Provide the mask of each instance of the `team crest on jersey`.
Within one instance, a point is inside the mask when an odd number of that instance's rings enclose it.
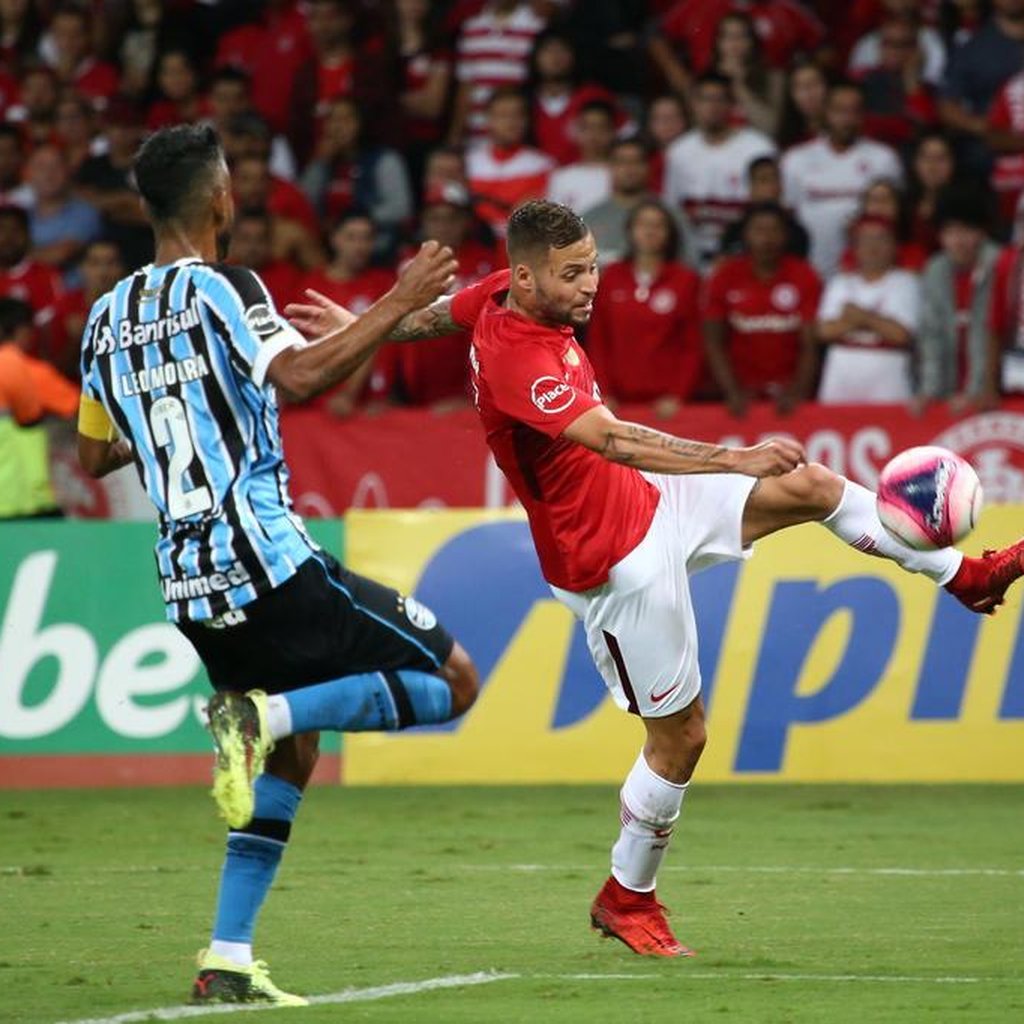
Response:
[[[676,307],[677,302],[675,294],[671,291],[667,289],[658,289],[651,294],[649,305],[652,311],[660,315],[666,315],[671,313]]]
[[[546,375],[536,379],[531,386],[531,399],[534,405],[542,412],[549,414],[557,414],[568,408],[575,399],[575,393],[569,384],[552,376]]]
[[[412,597],[400,598],[400,607],[413,626],[424,631],[429,631],[437,625],[436,615],[427,607]]]
[[[280,329],[277,321],[267,304],[258,304],[251,307],[246,311],[245,322],[249,329],[261,339],[265,339],[273,335]]]
[[[787,311],[795,308],[799,300],[799,295],[798,291],[794,285],[787,283],[781,283],[774,287],[771,294],[771,302],[778,310]]]

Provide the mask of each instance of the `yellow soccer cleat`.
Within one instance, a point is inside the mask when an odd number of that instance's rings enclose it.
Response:
[[[267,724],[267,696],[263,691],[253,690],[244,695],[222,690],[213,696],[208,705],[209,728],[216,748],[212,794],[223,817],[231,828],[241,828],[251,820],[254,807],[254,781],[263,772],[266,756],[274,747]]]
[[[247,968],[205,950],[200,951],[198,959],[199,972],[193,984],[190,1001],[194,1004],[239,1003],[266,1003],[279,1006],[300,1006],[309,1005],[308,1000],[300,996],[282,991],[271,981],[267,964],[263,961],[255,961]]]

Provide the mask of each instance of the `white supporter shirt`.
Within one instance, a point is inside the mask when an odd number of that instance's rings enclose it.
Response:
[[[810,262],[823,278],[830,277],[837,269],[846,246],[848,224],[856,213],[864,189],[876,179],[885,178],[902,182],[902,168],[896,154],[889,146],[862,138],[840,153],[823,137],[790,148],[783,156],[781,164],[785,203],[795,214],[810,235]]]
[[[486,132],[486,104],[494,90],[503,86],[518,86],[524,84],[528,76],[529,57],[536,37],[544,27],[545,21],[536,14],[528,3],[520,3],[510,15],[504,16],[488,8],[465,21],[458,39],[455,73],[458,82],[467,84],[471,95],[466,132],[471,137],[480,137]]]
[[[607,164],[587,163],[580,162],[554,170],[549,179],[547,199],[567,206],[576,212],[581,213],[601,203],[611,195],[610,171]]]
[[[862,403],[869,404],[901,403],[912,398],[911,376],[911,349],[889,345],[873,331],[856,330],[830,346],[826,357],[818,398],[820,402],[830,404]],[[876,280],[869,281],[856,273],[841,273],[829,280],[820,303],[818,321],[834,320],[841,317],[844,306],[850,303],[897,321],[913,335],[917,332],[921,296],[918,276],[906,270],[892,269]]]
[[[727,227],[741,217],[749,196],[747,171],[750,163],[758,157],[776,155],[776,146],[766,135],[752,128],[739,128],[721,143],[709,144],[696,128],[684,134],[667,148],[663,197],[670,206],[681,209],[693,226],[701,269],[706,270],[719,251],[722,237]]]

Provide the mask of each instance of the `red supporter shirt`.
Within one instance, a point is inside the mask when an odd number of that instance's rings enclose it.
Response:
[[[102,109],[117,92],[120,84],[117,70],[113,65],[90,58],[81,64],[75,73],[73,85],[74,91],[89,98],[95,107]]]
[[[49,267],[27,258],[7,271],[0,269],[0,296],[8,296],[27,302],[32,308],[36,327],[48,325],[55,315],[57,301],[63,291],[58,273]]]
[[[310,232],[318,236],[321,228],[314,210],[307,197],[297,186],[283,178],[272,176],[269,195],[267,201],[267,209],[273,215],[298,222]]]
[[[1016,211],[1017,201],[1024,187],[1024,152],[996,155],[991,181],[999,199],[1000,212],[1005,219],[1012,221]],[[1024,71],[1009,79],[1000,89],[989,113],[988,120],[991,128],[1024,136]]]
[[[332,278],[323,270],[312,270],[302,283],[302,289],[311,288],[344,306],[356,315],[361,315],[394,284],[395,276],[391,270],[372,267],[363,271],[352,279],[343,281]],[[386,398],[391,394],[395,376],[396,350],[401,346],[385,345],[374,356],[372,370],[360,397],[360,401],[372,401]]]
[[[476,403],[491,452],[526,510],[544,578],[554,586],[579,593],[607,582],[610,568],[632,551],[648,532],[659,498],[657,490],[638,470],[611,462],[562,436],[564,430],[585,412],[601,404],[593,370],[569,326],[550,329],[500,305],[511,281],[509,271],[500,271],[453,297],[451,312],[456,323],[473,331],[470,361]]]
[[[469,362],[468,357],[470,338],[466,331],[459,331],[419,343],[392,346],[402,382],[402,394],[405,401],[412,405],[423,406],[446,400],[469,397]],[[455,256],[459,267],[453,291],[458,292],[491,275],[500,264],[495,250],[474,240],[468,240],[457,249]]]
[[[575,162],[580,158],[580,149],[574,135],[574,125],[581,109],[590,102],[599,101],[611,104],[616,111],[616,128],[620,129],[627,119],[618,109],[614,95],[601,85],[585,84],[576,88],[572,93],[553,102],[539,95],[533,104],[532,117],[533,135],[539,149],[552,157],[557,164],[563,165]]]
[[[312,58],[312,50],[305,19],[296,2],[278,11],[268,10],[262,23],[244,25],[230,31],[220,38],[215,62],[218,67],[229,65],[244,69],[252,78],[252,104],[271,124],[275,132],[287,132],[290,126],[291,104],[295,78],[306,61]]]
[[[995,265],[989,318],[990,328],[1005,346],[1024,348],[1024,250],[1010,246],[1001,252]]]
[[[704,314],[705,320],[725,322],[731,362],[740,387],[759,395],[772,396],[792,382],[798,364],[803,326],[815,321],[821,292],[821,281],[807,261],[793,256],[784,256],[775,275],[766,280],[758,278],[749,255],[741,255],[724,260],[711,274],[706,284]]]
[[[258,270],[258,274],[269,292],[279,312],[289,303],[299,301],[306,301],[303,297],[303,273],[295,264],[287,260],[273,260]]]
[[[773,67],[786,68],[796,53],[813,51],[822,41],[825,34],[823,26],[813,14],[795,0],[754,0],[748,4],[729,0],[681,0],[665,14],[661,24],[662,32],[673,42],[682,46],[689,58],[688,65],[694,74],[700,74],[710,67],[718,23],[730,12],[747,13],[753,21],[766,60]]]
[[[608,395],[625,402],[647,402],[669,394],[687,399],[699,384],[702,362],[699,298],[700,279],[696,272],[676,262],[666,263],[653,281],[645,282],[637,278],[631,262],[613,263],[603,270],[592,319],[586,336],[587,350],[599,382]]]

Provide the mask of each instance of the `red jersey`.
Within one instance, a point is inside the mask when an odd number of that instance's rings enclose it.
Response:
[[[1016,211],[1017,201],[1024,187],[1024,152],[996,155],[991,178],[992,186],[999,197],[1000,212],[1005,219],[1012,221]],[[999,91],[988,116],[989,125],[1000,131],[1024,136],[1024,71],[1007,80]]]
[[[469,334],[463,330],[419,343],[392,346],[401,379],[401,390],[404,401],[417,406],[431,405],[439,401],[469,397]],[[455,255],[459,267],[453,291],[460,291],[491,275],[500,264],[495,250],[472,239],[465,242],[456,250]]]
[[[700,336],[699,277],[696,272],[676,262],[665,263],[655,279],[645,281],[638,278],[631,261],[610,264],[603,272],[592,318],[586,337],[587,351],[601,386],[611,396],[624,402],[645,402],[669,395],[687,399],[699,384],[702,362],[702,345]]]
[[[275,132],[287,132],[290,126],[291,103],[295,79],[299,71],[313,55],[305,18],[296,2],[277,10],[268,8],[261,23],[243,25],[228,32],[220,38],[216,56],[216,66],[230,65],[244,69],[251,77],[253,105],[271,124]]]
[[[741,255],[724,260],[707,279],[704,301],[704,319],[725,322],[732,366],[740,386],[756,394],[771,396],[792,382],[798,365],[802,327],[815,321],[821,292],[820,280],[810,264],[798,257],[784,256],[776,273],[767,280],[756,275],[750,255]]]
[[[473,331],[470,358],[475,400],[490,449],[526,511],[544,577],[554,586],[579,593],[607,582],[610,568],[632,551],[648,532],[660,495],[638,470],[610,461],[561,435],[583,413],[601,404],[593,369],[569,327],[549,328],[532,321],[500,304],[511,280],[509,271],[500,271],[454,296],[451,307],[453,321]]]
[[[989,319],[990,328],[1003,345],[1009,347],[1024,348],[1024,249],[1010,246],[1003,250],[998,257],[994,270]]]
[[[786,68],[798,52],[811,53],[822,41],[825,34],[823,26],[811,12],[794,0],[680,0],[665,15],[661,23],[662,32],[672,41],[683,47],[689,59],[687,64],[694,74],[700,74],[710,67],[718,24],[726,14],[735,12],[746,13],[751,17],[765,57],[769,64],[778,68]]]
[[[356,315],[361,315],[394,284],[395,276],[391,270],[372,267],[364,270],[352,279],[342,281],[330,277],[325,270],[315,270],[310,272],[302,283],[302,288],[312,288],[344,306]],[[386,398],[391,394],[395,377],[396,346],[390,345],[381,348],[374,357],[372,370],[360,397],[363,402]]]
[[[532,119],[533,135],[539,149],[549,155],[559,166],[577,162],[580,156],[580,150],[574,134],[574,125],[581,109],[590,102],[601,101],[610,104],[616,111],[616,128],[620,129],[627,119],[619,110],[614,95],[601,85],[585,84],[575,88],[569,95],[552,100],[539,96],[533,102]]]

